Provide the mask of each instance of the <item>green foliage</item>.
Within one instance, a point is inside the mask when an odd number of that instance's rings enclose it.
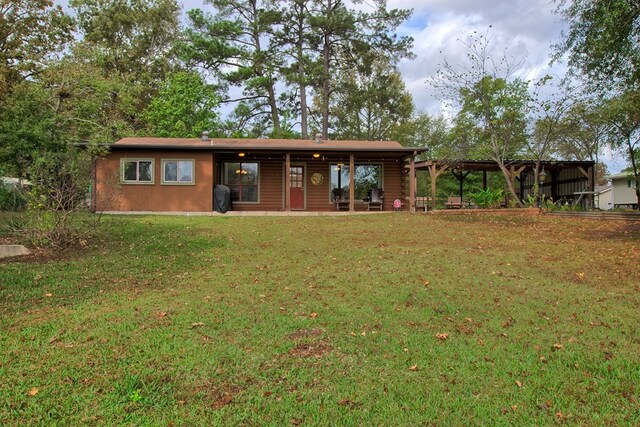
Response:
[[[396,135],[402,132],[401,128],[409,125],[412,118],[414,109],[412,95],[408,92],[397,68],[380,60],[374,60],[372,64],[339,71],[339,74],[335,77],[336,93],[333,98],[331,108],[331,127],[333,131],[333,137],[337,139],[374,141],[379,140],[397,140]]]
[[[0,104],[0,169],[3,165],[7,173],[18,178],[26,178],[28,168],[41,151],[48,149],[53,149],[58,146],[54,133],[56,121],[54,113],[50,107],[51,100],[47,91],[42,85],[28,81],[23,81],[15,86],[11,93]]]
[[[152,136],[165,137],[199,137],[202,131],[215,131],[220,127],[219,120],[216,110],[219,104],[219,99],[213,86],[206,84],[198,73],[182,71],[170,74],[161,87],[158,94],[151,102],[144,116],[148,125],[148,131]]]
[[[18,189],[3,183],[0,177],[0,211],[19,211],[23,209],[26,205],[26,201],[23,195]]]
[[[0,7],[0,105],[6,95],[11,92],[12,86],[19,83],[26,77],[31,76],[44,68],[48,60],[56,53],[61,51],[72,37],[73,22],[71,18],[64,13],[61,5],[54,5],[53,0],[13,0],[1,2]]]
[[[475,204],[482,208],[489,208],[498,206],[504,199],[504,191],[501,189],[494,190],[490,189],[482,190],[484,189],[478,189],[474,192],[470,192],[469,196]]]
[[[572,1],[560,1],[559,11],[569,23],[569,29],[562,43],[556,46],[556,59],[560,59],[565,53],[569,53],[569,65],[587,76],[589,82],[594,83],[604,92],[609,92],[613,85],[619,90],[640,89],[640,46],[638,42],[640,35],[640,4],[635,0],[574,0]]]

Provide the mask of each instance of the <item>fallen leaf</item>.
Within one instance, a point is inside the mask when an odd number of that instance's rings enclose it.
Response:
[[[28,396],[35,396],[39,392],[38,388],[34,387],[27,392]]]
[[[414,365],[410,367],[409,366],[409,371],[417,371],[418,367],[417,369],[417,365],[418,364]]]
[[[563,349],[563,345],[558,343],[556,343],[552,346],[552,350],[554,351]]]
[[[159,312],[158,315],[158,317],[166,317],[167,315],[167,313],[165,312]]]
[[[483,346],[484,346],[484,341],[480,339],[478,339],[477,342],[478,345]]]
[[[521,381],[516,381],[516,384],[520,389],[523,385]]]
[[[561,411],[559,411],[555,414],[556,418],[561,419],[562,419],[564,415],[563,414]]]
[[[191,326],[192,328],[204,326],[204,323],[202,322],[195,322],[191,324]]]
[[[549,400],[545,401],[545,402],[538,404],[538,408],[542,410],[548,411],[552,406],[552,402]]]
[[[448,333],[439,333],[435,335],[436,338],[440,340],[444,340],[448,339],[449,335]]]
[[[516,410],[517,412],[518,406],[516,405],[512,405],[511,408],[511,410],[515,412]]]
[[[319,315],[315,312],[314,312],[310,314],[310,318],[317,318],[318,316]]]
[[[52,293],[46,293],[45,296],[48,297],[52,297]]]
[[[408,348],[404,348],[403,350],[404,352],[408,352],[410,350]]]
[[[291,419],[290,422],[291,425],[298,426],[302,423],[302,420],[295,419]]]
[[[225,394],[222,398],[213,404],[212,407],[215,409],[219,409],[229,404],[233,401],[233,396],[230,394]]]

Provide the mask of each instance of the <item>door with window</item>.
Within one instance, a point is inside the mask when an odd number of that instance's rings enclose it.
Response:
[[[304,166],[300,165],[292,165],[289,172],[290,178],[290,205],[292,210],[304,210],[305,206],[304,174]]]

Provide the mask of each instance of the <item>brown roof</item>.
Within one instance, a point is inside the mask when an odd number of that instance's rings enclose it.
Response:
[[[335,151],[409,152],[416,151],[421,152],[425,149],[404,147],[395,141],[355,141],[333,140],[323,140],[322,143],[317,143],[313,140],[289,139],[250,139],[228,138],[212,138],[208,141],[204,141],[199,138],[165,138],[143,137],[131,137],[122,139],[111,145],[111,147],[179,149],[204,149],[225,151],[230,150],[275,151],[316,151],[320,152]]]

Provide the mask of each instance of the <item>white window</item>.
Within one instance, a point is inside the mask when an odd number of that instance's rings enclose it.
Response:
[[[140,184],[154,184],[154,176],[153,169],[154,163],[153,159],[131,159],[125,158],[121,160],[122,180],[123,183]]]
[[[192,160],[162,159],[162,184],[169,184],[193,185],[195,181],[194,179],[195,161]]]

